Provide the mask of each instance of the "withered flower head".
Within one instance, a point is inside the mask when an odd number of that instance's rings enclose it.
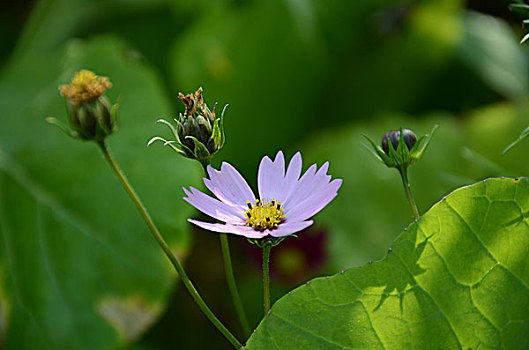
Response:
[[[47,118],[47,121],[59,127],[69,135],[77,139],[96,141],[101,142],[117,128],[117,105],[112,105],[104,94],[112,85],[110,81],[107,77],[101,77],[88,70],[81,70],[75,74],[70,84],[59,86],[60,94],[66,99],[68,111],[68,116],[69,126],[67,126],[55,118]]]
[[[73,101],[74,103],[78,104],[96,99],[104,94],[112,85],[110,81],[107,77],[101,77],[88,70],[81,70],[75,74],[70,84],[59,86],[59,90],[62,96]]]

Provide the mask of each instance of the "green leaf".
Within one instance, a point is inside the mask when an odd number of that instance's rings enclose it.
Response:
[[[361,267],[349,269],[333,276],[316,279],[286,295],[277,302],[248,341],[246,349],[273,349],[414,348],[462,348],[466,349],[491,348],[526,349],[529,345],[529,271],[529,226],[526,221],[529,210],[529,179],[490,179],[457,190],[442,200],[398,237],[384,259]]]
[[[57,52],[26,57],[10,63],[0,82],[0,99],[3,103],[3,115],[0,139],[0,304],[4,320],[6,348],[11,349],[104,349],[115,348],[136,340],[163,312],[175,283],[176,275],[166,257],[152,238],[147,227],[94,143],[73,140],[43,120],[49,115],[66,121],[64,102],[56,89],[59,84],[68,82],[75,71],[85,67],[110,78],[113,84],[108,93],[109,101],[120,103],[120,130],[108,138],[110,148],[151,213],[171,247],[180,258],[185,257],[189,242],[187,218],[193,210],[178,198],[178,188],[186,184],[198,184],[200,167],[162,148],[146,148],[146,141],[159,132],[154,120],[171,113],[171,108],[157,77],[150,67],[130,55],[131,49],[115,38],[101,37],[90,41],[73,41]]]

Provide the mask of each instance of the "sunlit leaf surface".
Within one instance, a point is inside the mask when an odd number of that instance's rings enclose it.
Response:
[[[248,342],[247,349],[261,349],[426,348],[497,348],[526,349],[529,345],[529,227],[526,218],[529,207],[529,179],[491,179],[457,190],[442,200],[398,237],[384,259],[358,268],[352,268],[330,277],[316,279],[286,295],[276,303]]]

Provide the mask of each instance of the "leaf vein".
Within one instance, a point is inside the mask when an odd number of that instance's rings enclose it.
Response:
[[[439,306],[436,301],[430,293],[419,283],[416,280],[406,264],[398,254],[395,254],[410,276],[415,283],[418,289],[422,290],[429,298],[432,302],[433,304],[446,321],[448,325],[460,347],[461,349],[462,347],[461,343],[451,322],[447,316]]]
[[[288,324],[289,324],[302,331],[313,336],[314,337],[322,340],[331,345],[337,346],[338,348],[343,349],[343,346],[331,341],[316,333],[315,333],[309,329],[301,326],[301,325],[294,323],[291,321],[281,316],[274,313],[271,313],[269,317],[273,316]]]
[[[526,282],[509,269],[496,258],[489,249],[483,242],[480,238],[478,234],[474,231],[461,215],[460,213],[456,211],[454,207],[448,203],[447,202],[448,207],[464,222],[468,229],[474,236],[481,245],[492,259],[499,265],[503,267],[507,271],[516,279],[529,291],[529,287]]]

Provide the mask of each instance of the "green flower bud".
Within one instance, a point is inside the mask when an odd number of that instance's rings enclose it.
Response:
[[[176,123],[176,128],[169,122],[163,119],[156,121],[168,125],[174,134],[175,140],[169,141],[161,137],[154,137],[147,143],[149,145],[156,141],[162,141],[166,145],[170,146],[176,151],[186,157],[198,160],[204,165],[209,164],[213,155],[217,153],[224,145],[225,137],[223,127],[224,112],[227,106],[226,105],[220,117],[215,115],[216,103],[212,112],[204,102],[202,94],[203,90],[200,88],[193,94],[184,95],[180,92],[178,96],[185,106],[185,112],[174,119]]]
[[[111,87],[109,79],[105,77],[100,77],[88,70],[81,70],[75,74],[70,84],[60,86],[59,90],[62,96],[66,99],[68,114],[69,127],[54,118],[47,118],[47,121],[58,126],[69,135],[75,138],[85,140],[92,140],[98,142],[102,142],[106,136],[110,135],[117,128],[117,105],[112,106],[107,98],[104,94],[107,89]]]
[[[390,140],[392,145],[394,149],[397,149],[401,134],[400,130],[393,130],[395,131],[390,131],[385,134],[382,140],[382,147],[385,153],[389,155],[388,139]],[[416,135],[409,129],[403,129],[402,132],[404,143],[410,151],[416,143],[417,139]]]
[[[212,133],[212,126],[210,122],[203,117],[204,116],[199,115],[196,119],[195,122],[196,128],[196,132],[199,136],[198,138],[202,143],[207,145],[208,141],[209,143],[210,136]],[[207,147],[209,151],[209,149],[211,148]]]
[[[420,158],[428,146],[431,140],[431,137],[437,128],[436,124],[431,133],[417,139],[417,137],[410,129],[403,129],[390,131],[385,134],[382,140],[381,147],[377,145],[370,139],[364,135],[373,148],[372,152],[375,156],[379,160],[389,167],[393,167],[399,169],[404,169],[416,163]]]

